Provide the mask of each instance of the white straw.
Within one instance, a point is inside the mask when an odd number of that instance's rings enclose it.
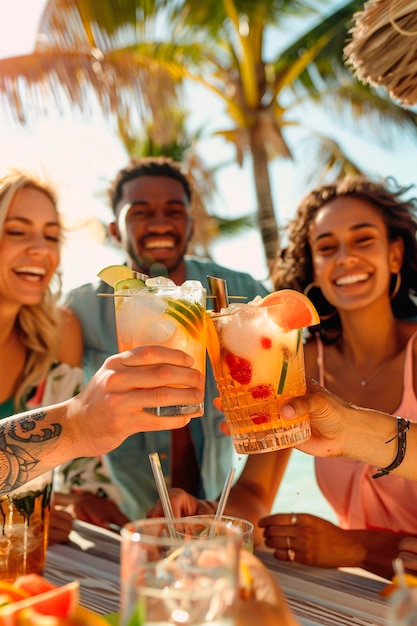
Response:
[[[227,476],[218,504],[215,516],[215,520],[220,521],[223,515],[230,492],[235,472],[235,468],[231,468]]]
[[[407,585],[405,577],[405,573],[404,566],[403,562],[401,558],[395,558],[392,563],[394,572],[396,574],[398,582],[398,586],[403,590],[407,589]]]
[[[148,454],[154,476],[158,492],[161,502],[165,517],[169,520],[174,517],[172,508],[168,492],[161,465],[159,456],[157,452]],[[168,522],[167,526],[169,535],[172,538],[176,536],[174,525]]]

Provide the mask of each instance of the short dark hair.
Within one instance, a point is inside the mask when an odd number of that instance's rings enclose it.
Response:
[[[117,206],[122,196],[122,187],[127,182],[143,176],[152,176],[169,177],[174,179],[181,183],[183,187],[188,200],[191,204],[192,192],[190,183],[185,173],[183,172],[179,163],[167,157],[145,157],[138,159],[131,159],[126,167],[119,171],[108,189],[108,197],[110,205],[115,215],[116,215]]]

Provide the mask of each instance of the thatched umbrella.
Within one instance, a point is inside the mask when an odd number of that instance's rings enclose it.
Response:
[[[350,32],[352,38],[344,49],[346,64],[351,67],[362,82],[377,86],[384,86],[392,97],[408,107],[417,103],[417,0],[369,0],[361,11],[354,14],[354,25]]]

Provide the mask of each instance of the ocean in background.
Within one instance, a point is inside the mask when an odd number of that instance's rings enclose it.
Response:
[[[307,513],[313,514],[333,522],[338,523],[334,512],[327,502],[317,485],[314,468],[314,457],[300,452],[297,450],[293,450],[281,485],[273,506],[272,513],[286,513],[290,512]]]

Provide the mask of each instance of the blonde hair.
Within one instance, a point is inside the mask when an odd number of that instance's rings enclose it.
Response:
[[[43,381],[56,357],[59,341],[59,313],[57,302],[61,294],[62,283],[58,270],[48,286],[41,302],[35,305],[22,305],[15,322],[15,328],[27,352],[25,364],[14,398],[15,410],[20,411],[25,408],[28,394]],[[57,206],[57,195],[52,185],[38,175],[16,169],[10,169],[0,177],[0,238],[3,234],[4,225],[11,203],[20,189],[29,188],[38,190],[50,199],[56,209],[59,223],[61,223],[59,212]]]

